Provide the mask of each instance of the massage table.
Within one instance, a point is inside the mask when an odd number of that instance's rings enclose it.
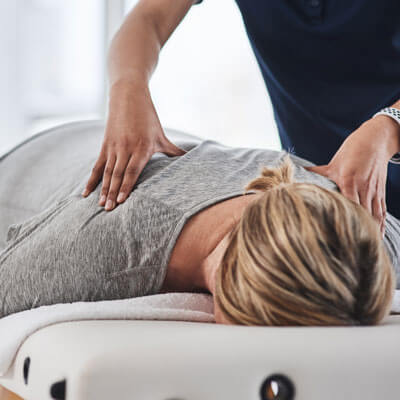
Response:
[[[137,299],[123,300],[128,306],[123,313],[112,312],[112,306],[123,303],[101,304],[95,312],[82,313],[82,306],[95,308],[96,304],[83,304],[74,314],[68,311],[76,305],[54,305],[52,309],[41,308],[20,313],[7,324],[0,320],[0,364],[7,348],[4,338],[12,341],[13,337],[23,333],[14,343],[15,350],[9,353],[9,362],[3,362],[4,371],[0,371],[0,385],[28,400],[64,399],[71,400],[135,399],[142,400],[317,400],[353,399],[357,400],[398,399],[400,390],[397,378],[400,370],[400,315],[391,315],[378,327],[262,327],[228,326],[213,323],[211,295],[192,294],[192,303],[185,303],[187,294],[175,294],[162,294]],[[82,134],[90,129],[98,129],[103,122],[88,122],[66,125],[67,131]],[[157,312],[154,307],[164,307],[172,296],[176,304],[185,304],[186,312]],[[13,203],[14,218],[27,219],[34,210]],[[4,238],[6,225],[13,222],[9,213],[5,211],[0,228],[0,245]],[[48,318],[35,325],[30,323],[48,314],[50,310],[62,311],[53,314],[63,318]],[[61,193],[53,193],[43,207],[55,200]],[[128,313],[140,303],[140,313]],[[25,179],[24,184],[27,189],[35,183]],[[48,150],[46,157],[51,158],[53,154]],[[195,311],[196,304],[202,305]],[[110,306],[108,314],[103,313]],[[27,324],[22,330],[21,323]]]
[[[60,399],[77,400],[133,400],[265,400],[273,399],[286,400],[352,400],[399,399],[398,375],[400,370],[400,315],[389,317],[385,324],[377,327],[327,328],[305,327],[285,328],[230,326],[208,323],[180,321],[120,320],[92,320],[54,324],[32,334],[21,346],[10,369],[0,380],[0,384],[25,399],[34,400]]]

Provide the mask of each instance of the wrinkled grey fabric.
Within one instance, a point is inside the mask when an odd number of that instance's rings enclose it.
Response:
[[[98,205],[101,184],[85,199],[81,195],[99,153],[104,133],[104,121],[81,121],[60,126],[38,134],[22,143],[0,158],[0,317],[16,312],[44,305],[69,302],[120,299],[155,294],[161,290],[170,256],[180,231],[191,216],[214,203],[243,194],[245,185],[260,173],[261,167],[277,165],[286,153],[272,150],[248,148],[234,148],[169,129],[164,130],[170,140],[188,152],[183,156],[169,157],[160,153],[155,153],[141,175],[133,191],[125,202],[109,213]],[[388,214],[385,244],[399,277],[400,222]],[[290,154],[296,166],[295,177],[297,181],[314,183],[336,191],[336,185],[330,180],[302,168],[314,164]]]

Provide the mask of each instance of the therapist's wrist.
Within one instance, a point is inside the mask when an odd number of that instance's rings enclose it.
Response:
[[[382,143],[385,147],[388,162],[395,154],[400,152],[400,124],[390,117],[385,115],[378,115],[372,119],[377,125],[377,130],[379,137],[382,141]]]
[[[149,89],[147,81],[144,79],[137,78],[139,79],[126,78],[128,79],[121,79],[115,82],[110,86],[109,93],[109,107],[110,109],[123,106],[134,103],[136,100],[144,94],[149,94]]]

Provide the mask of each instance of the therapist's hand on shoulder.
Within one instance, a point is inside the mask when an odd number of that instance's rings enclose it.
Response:
[[[187,153],[169,141],[165,135],[153,104],[147,85],[140,85],[130,86],[126,84],[119,87],[114,87],[110,99],[110,109],[107,121],[105,134],[100,154],[95,164],[83,195],[88,196],[96,187],[101,179],[102,185],[99,205],[104,206],[107,211],[114,209],[118,204],[124,202],[131,192],[140,174],[149,160],[155,152],[161,152],[171,156],[180,156]]]
[[[356,203],[365,207],[379,223],[382,235],[385,235],[386,201],[385,197],[388,163],[391,157],[398,151],[400,139],[399,125],[387,116],[378,116],[365,122],[356,130],[348,136],[332,159],[327,165],[307,167],[307,170],[323,175],[335,182],[343,195]]]

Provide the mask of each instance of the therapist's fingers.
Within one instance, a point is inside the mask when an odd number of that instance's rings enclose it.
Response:
[[[359,192],[360,205],[361,205],[373,216],[374,216],[374,212],[372,208],[372,205],[373,197],[375,198],[377,195],[376,191],[371,187],[367,184],[365,184]]]
[[[384,222],[384,220],[382,208],[382,204],[378,196],[375,196],[372,201],[372,213],[373,217],[377,220],[381,233],[382,234],[383,234]]]
[[[110,185],[107,196],[107,199],[105,205],[105,210],[108,211],[112,210],[116,205],[116,200],[121,184],[124,174],[127,165],[130,157],[127,153],[118,154],[117,158],[112,174]]]
[[[372,201],[372,214],[373,216],[376,220],[378,222],[381,233],[383,233],[384,217],[383,218],[382,204],[379,198],[376,195]]]
[[[111,181],[112,174],[114,169],[115,161],[116,163],[116,158],[115,154],[110,154],[107,160],[107,162],[104,170],[102,186],[100,198],[99,203],[100,206],[104,206],[106,202],[107,197]]]
[[[384,236],[386,229],[386,219],[387,213],[386,200],[384,196],[381,200],[381,207],[383,216],[382,231],[382,236]]]
[[[340,190],[343,195],[347,198],[358,204],[360,204],[360,200],[359,195],[356,188],[352,183],[348,182],[343,184],[338,184]]]
[[[101,181],[106,163],[106,158],[103,153],[101,153],[92,170],[91,175],[88,181],[85,189],[82,194],[86,198],[97,186],[100,181]]]
[[[318,165],[320,166],[315,166],[303,167],[308,171],[316,173],[329,178],[329,169],[328,165]]]
[[[125,170],[124,176],[122,182],[117,199],[117,202],[120,203],[124,202],[131,192],[139,176],[147,163],[149,159],[148,155],[141,153],[136,154],[132,155]]]
[[[377,220],[379,224],[382,236],[383,236],[385,232],[386,218],[386,206],[385,189],[380,189],[382,190],[378,190],[378,195],[373,199],[372,203],[373,215]]]

